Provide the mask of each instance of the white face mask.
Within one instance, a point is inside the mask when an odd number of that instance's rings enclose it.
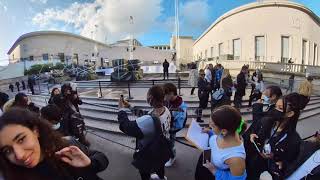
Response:
[[[59,123],[52,125],[52,127],[54,130],[58,130],[60,127],[60,121]]]

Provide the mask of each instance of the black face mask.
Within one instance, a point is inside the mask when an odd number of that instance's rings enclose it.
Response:
[[[276,120],[274,121],[282,121],[284,118],[284,112],[282,112],[276,109],[274,109],[268,112],[268,116],[273,118],[274,119]]]

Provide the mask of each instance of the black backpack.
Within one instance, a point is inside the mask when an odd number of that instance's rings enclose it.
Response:
[[[155,130],[153,139],[147,144],[143,147],[135,152],[133,156],[134,159],[132,163],[136,168],[145,172],[151,172],[162,167],[164,167],[164,164],[169,160],[172,155],[170,144],[169,140],[163,135],[163,132],[161,127],[161,123],[159,118],[152,115],[149,115],[152,117]]]

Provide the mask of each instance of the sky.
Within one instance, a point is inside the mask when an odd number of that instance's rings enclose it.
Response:
[[[170,38],[174,31],[174,0],[0,0],[0,65],[6,64],[8,59],[7,52],[18,37],[28,32],[46,30],[52,30],[65,31],[77,34],[103,42],[111,43],[123,39],[128,38],[131,33],[145,46],[165,44],[169,44]],[[180,31],[180,35],[192,36],[196,39],[220,16],[230,10],[242,5],[257,1],[255,0],[180,0],[179,5]],[[293,0],[296,2],[303,4],[320,16],[320,0]],[[129,16],[133,16],[133,24],[130,24]]]

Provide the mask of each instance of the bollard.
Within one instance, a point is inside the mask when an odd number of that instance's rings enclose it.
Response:
[[[38,82],[39,91],[40,95],[41,93],[40,80]]]
[[[152,85],[155,85],[154,80],[152,80]]]
[[[102,93],[101,82],[99,81],[98,80],[99,86],[100,95],[99,98],[102,98],[103,97]]]
[[[181,96],[181,80],[179,75],[178,80],[178,84],[179,96]]]
[[[128,81],[128,95],[129,95],[128,99],[133,99],[133,97],[131,97],[131,92],[130,85],[130,81]]]

